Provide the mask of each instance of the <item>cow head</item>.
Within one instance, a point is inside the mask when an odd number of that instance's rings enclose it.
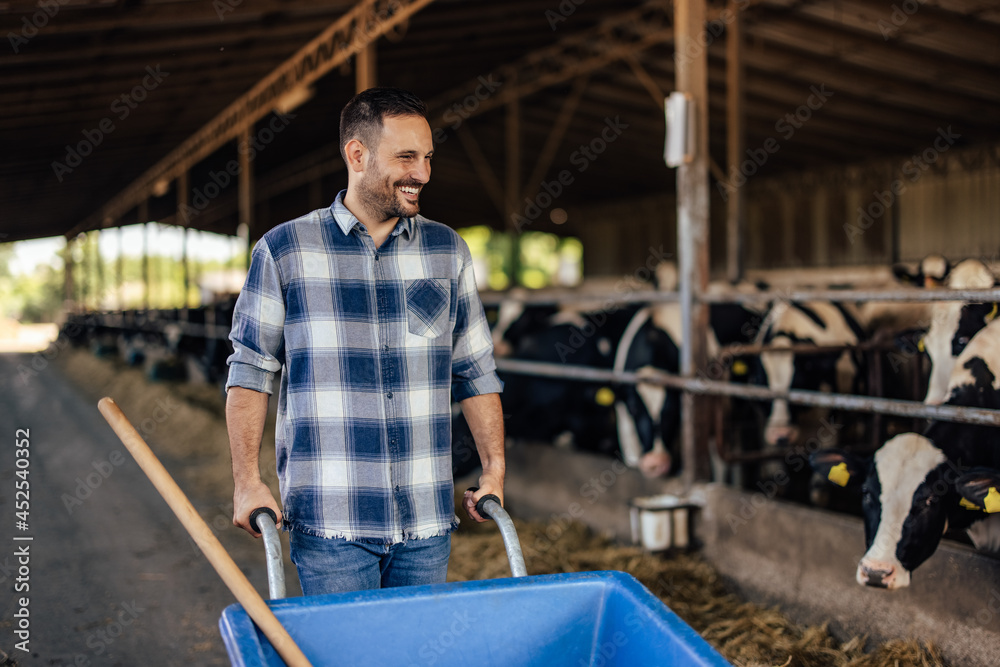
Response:
[[[953,302],[941,302],[934,305],[931,323],[927,333],[921,341],[921,349],[927,353],[931,363],[931,372],[928,389],[924,402],[928,404],[942,404],[947,398],[947,390],[949,378],[955,366],[955,361],[975,334],[986,326],[997,315],[998,305],[994,303],[976,304]],[[988,289],[995,286],[997,281],[991,270],[980,261],[970,259],[960,263],[948,274],[947,285],[955,289]]]
[[[906,266],[902,264],[897,264],[892,267],[892,271],[897,280],[904,283],[911,284],[917,287],[925,287],[930,288],[942,286],[951,268],[950,262],[944,256],[937,254],[932,254],[925,257],[921,262],[916,272],[912,271]]]
[[[810,354],[796,355],[789,352],[781,352],[780,348],[811,341],[794,339],[789,336],[778,334],[769,341],[770,346],[779,350],[761,353],[757,373],[751,378],[755,383],[764,384],[773,391],[786,392],[790,389],[821,390],[850,393],[858,378],[858,369],[853,355],[848,351],[829,354]],[[770,447],[788,447],[798,443],[801,431],[798,424],[798,407],[791,405],[785,400],[778,399],[771,402],[764,430],[764,441]]]
[[[927,438],[915,433],[903,433],[887,441],[871,459],[865,460],[837,450],[819,451],[810,458],[815,471],[839,486],[860,489],[865,530],[866,550],[858,565],[856,579],[860,584],[891,589],[903,588],[909,585],[912,572],[934,553],[952,515],[962,510],[956,486],[959,476],[957,466],[949,462],[942,450]]]

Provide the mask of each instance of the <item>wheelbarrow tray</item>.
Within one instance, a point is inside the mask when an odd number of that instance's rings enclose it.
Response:
[[[267,603],[314,666],[380,664],[407,667],[417,665],[547,666],[639,667],[729,666],[721,655],[632,576],[620,571],[544,575],[440,584],[274,600]],[[280,666],[284,663],[238,603],[224,609],[219,627],[234,666]]]

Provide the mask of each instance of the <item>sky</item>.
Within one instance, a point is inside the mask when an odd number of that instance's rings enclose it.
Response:
[[[10,269],[15,275],[33,273],[38,265],[47,264],[62,267],[56,253],[65,247],[66,238],[59,236],[13,243],[14,255],[10,263]],[[245,253],[245,241],[234,237],[193,230],[189,232],[188,255],[193,260],[227,259],[238,253]],[[120,247],[124,246],[124,255],[138,257],[142,255],[143,243],[143,225],[132,225],[121,228],[121,233],[118,228],[101,231],[99,239],[99,246],[102,257],[109,261],[117,258]],[[148,223],[150,255],[173,257],[179,261],[182,256],[182,228]]]

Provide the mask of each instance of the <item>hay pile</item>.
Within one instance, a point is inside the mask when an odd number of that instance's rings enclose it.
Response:
[[[139,432],[169,468],[183,478],[183,488],[206,501],[231,500],[232,483],[228,436],[225,420],[225,397],[217,386],[179,382],[150,382],[142,369],[129,366],[118,360],[97,358],[86,350],[69,348],[61,351],[55,361],[71,381],[96,400],[104,396],[112,397]],[[276,492],[278,487],[274,451],[274,400],[265,428],[260,458],[262,479]]]
[[[581,524],[524,522],[515,520],[529,575],[552,573],[607,570],[621,570],[633,575],[723,654],[732,663],[740,667],[937,667],[945,665],[935,647],[912,641],[890,641],[865,654],[865,638],[859,636],[841,644],[830,635],[825,626],[799,627],[777,610],[747,603],[726,590],[714,568],[698,556],[681,554],[667,558],[649,554],[637,547],[620,546],[594,534]],[[457,581],[511,576],[500,533],[490,524],[470,526],[466,519],[454,536],[448,580]]]

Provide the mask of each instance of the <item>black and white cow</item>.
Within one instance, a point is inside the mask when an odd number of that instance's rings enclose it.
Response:
[[[939,404],[947,398],[948,383],[957,358],[974,335],[997,316],[997,303],[934,302],[930,308],[931,324],[921,342],[921,346],[930,359],[931,369],[927,393],[923,401],[928,404]],[[953,289],[988,289],[997,285],[997,279],[987,266],[978,260],[968,258],[955,266],[947,276],[946,285]]]
[[[496,319],[491,329],[495,358],[509,357],[525,337],[542,331],[550,325],[550,319],[560,311],[557,306],[544,304],[538,305],[525,303],[524,298],[527,294],[527,290],[518,287],[510,289],[497,308]]]
[[[615,407],[620,445],[625,463],[638,467],[644,475],[651,478],[665,475],[670,471],[675,457],[671,453],[680,422],[680,392],[651,383],[620,386]],[[614,368],[618,371],[634,370],[641,377],[659,370],[677,374],[680,369],[680,349],[684,343],[679,303],[668,303],[642,308],[636,312],[625,331],[617,349]],[[766,304],[758,307],[733,304],[712,304],[709,308],[710,326],[706,343],[709,359],[715,358],[721,346],[751,341],[763,319],[762,309],[766,309]],[[746,290],[760,287],[746,285]]]
[[[976,547],[998,549],[998,520],[990,514],[1000,511],[1000,495],[995,494],[999,479],[989,473],[1000,469],[1000,428],[935,421],[922,434],[904,433],[891,438],[868,460],[837,450],[820,451],[810,457],[814,469],[833,483],[861,490],[867,550],[857,567],[856,579],[860,584],[896,589],[908,586],[913,571],[934,553],[946,529],[967,529]],[[1000,409],[1000,321],[995,321],[974,337],[961,354],[947,386],[948,404]]]
[[[933,288],[942,286],[951,268],[951,264],[947,258],[939,254],[931,254],[923,258],[918,266],[916,271],[912,271],[906,266],[902,264],[897,264],[892,267],[893,274],[899,281],[919,287]]]
[[[516,373],[499,372],[505,386],[502,396],[506,432],[511,437],[571,444],[577,448],[613,455],[617,450],[614,411],[614,392],[607,383],[532,376]],[[547,327],[523,336],[508,358],[519,360],[559,363],[611,369],[618,339],[637,307],[628,306],[587,313],[563,311],[551,317]]]
[[[834,346],[854,346],[864,339],[865,334],[853,309],[839,303],[815,301],[804,303],[783,302],[774,304],[755,342],[776,349],[762,352],[750,380],[756,384],[765,385],[773,391],[784,393],[791,389],[834,391],[841,393],[858,393],[863,379],[861,358],[850,350],[815,354],[797,354],[779,350],[799,345]],[[799,444],[801,430],[798,421],[800,410],[798,406],[791,406],[786,400],[778,399],[765,404],[766,422],[763,435],[765,449],[785,448]],[[781,465],[765,465],[761,473],[766,476],[778,473]]]

